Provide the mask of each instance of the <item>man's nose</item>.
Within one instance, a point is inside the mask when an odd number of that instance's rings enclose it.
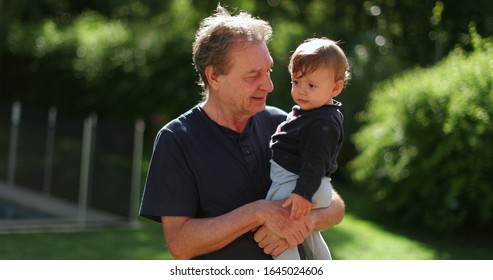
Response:
[[[273,91],[274,90],[274,86],[269,74],[268,74],[264,76],[264,80],[262,81],[261,86],[260,85],[261,90],[265,91],[269,93]]]

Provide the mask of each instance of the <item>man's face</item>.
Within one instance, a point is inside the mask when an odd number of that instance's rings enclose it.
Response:
[[[229,54],[230,66],[229,73],[218,77],[219,85],[217,94],[221,101],[233,115],[240,117],[245,116],[249,117],[265,109],[267,95],[273,91],[273,85],[270,74],[273,65],[273,61],[265,43],[261,42],[253,44],[248,44],[233,48]]]

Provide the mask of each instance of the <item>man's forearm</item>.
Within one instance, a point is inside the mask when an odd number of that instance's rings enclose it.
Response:
[[[179,216],[167,216],[162,218],[163,229],[167,245],[171,255],[176,259],[189,259],[221,249],[243,234],[256,228],[262,224],[261,218],[254,214],[258,206],[256,202],[253,202],[228,213],[217,217],[199,219]]]
[[[223,215],[216,217],[198,219],[189,217],[177,216],[179,217],[171,216],[162,217],[163,229],[165,235],[168,248],[172,256],[177,259],[189,259],[221,249],[242,235],[263,225],[267,226],[269,229],[286,239],[290,246],[294,246],[301,243],[307,237],[310,230],[313,229],[313,224],[308,224],[303,220],[289,220],[289,210],[281,207],[280,201],[259,200],[243,206]]]

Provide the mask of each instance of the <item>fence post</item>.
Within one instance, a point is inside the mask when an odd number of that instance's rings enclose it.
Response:
[[[53,162],[54,148],[55,135],[56,127],[57,109],[52,106],[49,110],[48,114],[47,133],[45,159],[44,173],[43,190],[46,195],[48,195],[51,193],[52,173]]]
[[[12,104],[11,119],[10,139],[9,150],[8,165],[7,182],[7,186],[11,187],[15,187],[15,177],[17,156],[18,138],[20,119],[21,121],[21,103],[18,101]]]
[[[80,182],[79,191],[78,214],[77,221],[80,227],[85,227],[87,219],[87,211],[89,195],[88,196],[91,178],[92,160],[92,155],[94,140],[95,129],[97,124],[97,114],[90,114],[84,121],[81,158]]]
[[[133,156],[132,169],[132,173],[130,197],[129,212],[129,222],[131,226],[137,226],[138,211],[140,192],[141,181],[143,142],[145,126],[145,122],[140,118],[135,121],[134,138]]]

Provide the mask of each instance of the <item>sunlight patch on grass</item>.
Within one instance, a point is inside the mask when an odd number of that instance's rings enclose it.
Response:
[[[341,224],[328,231],[324,232],[323,234],[331,250],[334,259],[345,260],[426,260],[435,259],[435,251],[424,244],[384,230],[373,223],[358,219],[351,214],[347,214]]]

